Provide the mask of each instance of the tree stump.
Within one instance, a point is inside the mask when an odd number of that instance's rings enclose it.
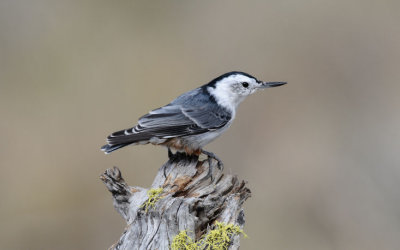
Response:
[[[120,170],[116,167],[107,170],[100,177],[112,195],[115,208],[127,222],[127,227],[117,243],[111,246],[110,249],[170,249],[175,236],[185,229],[188,236],[195,241],[204,238],[215,226],[216,222],[236,225],[243,229],[245,223],[242,205],[251,193],[243,181],[239,181],[236,176],[223,174],[222,169],[217,168],[217,161],[212,159],[200,161],[197,157],[189,157],[181,153],[177,153],[174,155],[170,155],[170,159],[160,168],[150,189],[162,188],[161,194],[152,201],[153,207],[149,201],[148,189],[132,186],[128,186],[122,177]],[[230,235],[228,249],[238,249],[240,242],[240,234]]]

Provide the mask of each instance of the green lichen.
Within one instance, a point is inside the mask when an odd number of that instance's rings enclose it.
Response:
[[[234,235],[243,234],[245,238],[247,236],[239,226],[231,224],[228,224],[221,222],[216,221],[215,224],[214,229],[210,231],[198,241],[196,242],[188,236],[185,230],[180,232],[179,234],[175,236],[171,245],[171,250],[227,250],[230,244],[231,239]]]
[[[163,188],[154,188],[156,189],[151,189],[147,191],[148,198],[145,203],[144,203],[139,207],[145,209],[145,213],[147,213],[150,208],[154,208],[155,205],[157,201],[161,199],[161,197],[160,197],[163,191]]]

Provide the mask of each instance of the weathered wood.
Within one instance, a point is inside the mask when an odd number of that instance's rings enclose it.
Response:
[[[242,204],[250,195],[250,190],[246,187],[244,181],[239,181],[236,176],[223,174],[222,169],[218,169],[216,160],[211,160],[211,169],[208,160],[200,161],[194,157],[189,158],[185,155],[177,153],[159,169],[151,188],[163,188],[162,194],[154,207],[149,209],[147,214],[142,206],[148,198],[147,189],[139,187],[129,187],[124,180],[118,168],[108,169],[100,177],[112,194],[115,208],[127,222],[128,225],[118,242],[113,245],[110,249],[169,249],[173,239],[181,230],[187,230],[187,234],[193,239],[198,239],[211,229],[215,221],[235,224],[242,228],[245,222]],[[232,237],[229,249],[238,249],[240,235]]]

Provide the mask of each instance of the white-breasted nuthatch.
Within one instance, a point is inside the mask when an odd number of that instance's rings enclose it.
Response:
[[[110,153],[116,150],[129,145],[146,144],[162,145],[190,155],[195,155],[199,156],[202,153],[217,160],[221,165],[221,161],[212,153],[201,149],[222,134],[231,124],[235,117],[236,109],[238,105],[249,95],[261,89],[280,86],[286,84],[285,82],[263,82],[246,73],[234,71],[222,75],[216,78],[207,84],[193,90],[185,93],[178,97],[169,104],[160,108],[156,109],[141,117],[135,127],[115,132],[108,136],[106,145],[101,148],[106,154]]]

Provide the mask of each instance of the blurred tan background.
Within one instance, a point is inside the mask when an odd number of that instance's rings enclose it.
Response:
[[[126,148],[105,156],[99,149],[108,133],[134,125],[138,117],[152,109],[166,104],[178,95],[206,83],[220,74],[234,70],[245,71],[263,80],[288,81],[288,85],[255,94],[240,106],[236,120],[230,130],[206,148],[224,160],[226,172],[234,173],[247,180],[254,196],[245,203],[247,239],[242,240],[242,249],[307,250],[373,250],[400,249],[400,2],[363,0],[317,1],[274,0],[270,1],[88,1],[36,1],[4,0],[0,3],[0,130],[2,140],[0,148],[0,249],[105,249],[120,237],[125,224],[113,207],[110,195],[98,177],[107,167],[119,166],[128,184],[149,187],[158,168],[168,159],[166,149],[152,146]]]

